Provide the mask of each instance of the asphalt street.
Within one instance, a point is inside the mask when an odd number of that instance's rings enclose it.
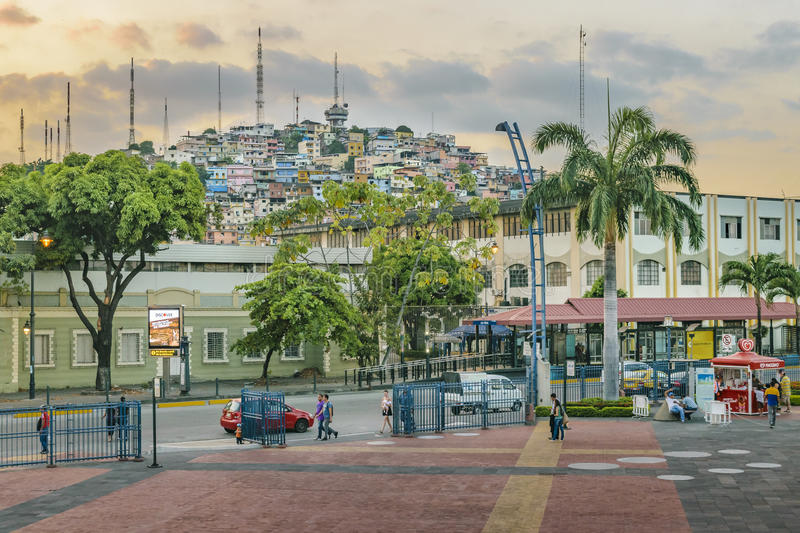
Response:
[[[174,407],[157,409],[157,434],[159,454],[190,449],[218,449],[236,446],[232,435],[226,433],[220,425],[220,418],[224,405]],[[382,422],[380,411],[380,402],[383,394],[381,389],[365,392],[340,393],[331,396],[334,406],[334,417],[332,426],[340,433],[339,439],[355,436],[362,437],[377,433]],[[142,410],[142,448],[145,455],[151,455],[153,447],[153,422],[151,405],[143,405]],[[316,394],[289,396],[286,403],[293,407],[313,413],[316,405]],[[316,437],[316,424],[305,433],[296,433],[288,431],[286,437],[287,443],[311,441]]]

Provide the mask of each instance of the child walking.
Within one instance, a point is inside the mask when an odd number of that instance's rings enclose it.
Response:
[[[237,444],[243,444],[242,431],[241,424],[240,422],[237,426],[235,434]]]

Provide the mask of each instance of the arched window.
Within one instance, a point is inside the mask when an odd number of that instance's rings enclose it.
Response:
[[[602,261],[598,260],[594,260],[589,262],[585,264],[586,278],[586,286],[592,286],[596,280],[600,277],[604,275],[604,265]]]
[[[701,285],[701,264],[696,261],[689,260],[682,263],[681,266],[681,285]]]
[[[563,287],[567,286],[567,269],[566,264],[559,262],[553,262],[546,265],[546,284],[551,287]]]
[[[643,260],[638,264],[637,273],[638,285],[643,286],[655,286],[659,285],[660,265],[658,262],[651,260]]]
[[[528,286],[528,269],[525,265],[517,264],[509,267],[509,287],[513,288],[526,287]]]

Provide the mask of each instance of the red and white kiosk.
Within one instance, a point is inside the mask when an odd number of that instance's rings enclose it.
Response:
[[[715,400],[729,403],[731,412],[751,415],[760,414],[756,408],[756,396],[753,386],[754,371],[777,369],[785,366],[785,362],[781,359],[760,355],[753,352],[754,341],[750,339],[740,339],[737,344],[740,351],[731,355],[711,359],[710,363],[715,372]]]

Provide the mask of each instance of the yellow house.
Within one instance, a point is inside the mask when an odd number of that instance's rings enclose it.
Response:
[[[364,154],[364,147],[363,142],[355,141],[348,141],[347,146],[348,153],[347,151],[348,156],[358,157],[362,157]]]

